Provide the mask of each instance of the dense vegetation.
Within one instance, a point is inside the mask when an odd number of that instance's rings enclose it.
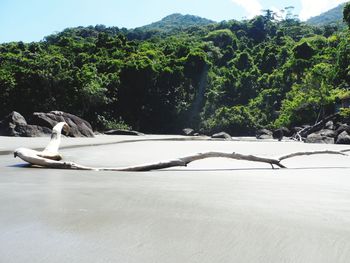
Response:
[[[26,43],[18,42],[0,44],[0,117],[15,109],[26,116],[35,111],[60,110],[76,114],[88,120],[98,129],[126,126],[146,132],[173,133],[189,126],[207,133],[223,130],[237,135],[252,133],[256,128],[298,125],[313,121],[333,111],[337,99],[347,94],[350,78],[350,35],[347,30],[341,31],[333,27],[318,28],[302,23],[289,14],[283,21],[277,21],[269,9],[264,14],[247,21],[228,21],[197,26],[195,21],[180,30],[166,30],[157,23],[158,28],[142,30],[129,30],[103,26],[70,28],[56,34],[48,36],[41,42]]]

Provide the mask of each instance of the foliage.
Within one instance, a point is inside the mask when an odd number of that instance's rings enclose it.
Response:
[[[348,4],[345,4],[343,12],[343,20],[350,28],[350,3],[346,3]]]
[[[312,122],[333,111],[337,96],[349,90],[350,76],[350,33],[337,27],[321,28],[313,27],[299,21],[292,13],[292,9],[288,7],[284,18],[276,19],[277,15],[270,10],[265,10],[263,15],[244,21],[225,21],[218,23],[190,16],[173,15],[147,27],[130,30],[124,28],[97,26],[70,28],[46,37],[44,41],[32,43],[15,42],[0,44],[0,117],[15,109],[27,116],[34,111],[62,110],[76,114],[90,121],[96,129],[130,128],[153,133],[175,133],[186,127],[193,127],[207,133],[223,130],[237,135],[252,134],[255,129],[263,127],[288,126]]]

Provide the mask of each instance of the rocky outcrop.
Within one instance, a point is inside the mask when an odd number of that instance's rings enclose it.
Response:
[[[336,138],[337,136],[337,135],[336,131],[328,129],[322,129],[322,130],[315,132],[315,134],[319,134],[319,135],[332,138]]]
[[[350,133],[350,126],[347,124],[341,123],[337,123],[337,127],[336,132],[338,135],[345,131],[348,133]]]
[[[62,122],[66,122],[69,127],[69,136],[76,137],[93,137],[94,135],[91,125],[86,121],[72,114],[66,113],[59,111],[53,111],[49,113],[34,113],[29,123],[20,113],[13,111],[3,119],[0,123],[0,136],[7,136],[30,137],[50,136],[51,130],[57,123]]]
[[[336,144],[350,144],[350,135],[345,131],[344,131],[338,135],[336,142]]]
[[[339,113],[335,113],[330,115],[319,121],[313,125],[303,125],[300,127],[294,127],[289,130],[285,128],[281,128],[274,131],[273,137],[277,139],[281,138],[282,134],[286,137],[288,133],[289,135],[288,137],[299,141],[303,141],[307,143],[324,143],[331,144],[335,143],[340,144],[350,144],[350,130],[349,119],[344,119]]]
[[[22,115],[15,111],[14,111],[9,114],[1,121],[0,122],[0,135],[3,136],[19,136],[15,130],[16,126],[23,125],[27,125],[27,123],[25,119]]]
[[[326,137],[328,136],[323,136],[319,134],[314,133],[309,135],[308,135],[305,141],[307,143],[313,143],[330,144],[334,144],[334,138]]]
[[[16,137],[17,136],[22,137],[39,137],[50,136],[51,134],[51,130],[50,128],[34,125],[19,125],[17,126],[16,126],[15,130],[17,133]]]
[[[38,112],[33,113],[32,122],[37,125],[45,127],[50,128],[50,129],[60,122],[66,122],[69,127],[69,132],[68,136],[75,137],[94,137],[94,135],[91,124],[85,120],[84,120],[77,116],[72,114],[59,111],[52,111],[48,113]]]
[[[0,135],[3,136],[29,137],[36,137],[49,136],[51,133],[51,129],[45,127],[41,127],[36,125],[28,125],[27,122],[23,116],[19,113],[15,111],[13,111],[3,119],[0,123]]]

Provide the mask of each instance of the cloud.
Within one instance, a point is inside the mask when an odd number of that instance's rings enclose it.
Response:
[[[299,16],[302,21],[306,20],[312,16],[316,16],[335,7],[340,4],[349,1],[347,0],[301,0],[301,11]]]
[[[243,8],[247,13],[247,17],[250,18],[260,14],[263,8],[261,4],[258,0],[231,0],[235,3]]]

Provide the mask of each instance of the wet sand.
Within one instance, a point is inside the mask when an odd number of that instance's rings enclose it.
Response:
[[[0,262],[160,262],[202,262],[348,262],[350,257],[350,157],[326,155],[294,158],[283,163],[291,169],[271,169],[270,165],[249,162],[213,158],[192,163],[187,167],[174,168],[150,172],[103,172],[39,169],[22,167],[23,162],[6,153],[24,144],[33,148],[44,148],[48,138],[12,138],[0,137],[0,143],[3,153],[0,158]],[[276,157],[283,154],[298,151],[327,149],[336,150],[350,148],[349,146],[303,144],[294,142],[190,141],[146,141],[111,144],[135,138],[120,136],[102,137],[92,139],[64,139],[62,152],[66,159],[90,166],[123,166],[170,159],[197,152],[214,151],[249,153],[263,156]],[[75,148],[67,148],[73,143],[77,144]]]

